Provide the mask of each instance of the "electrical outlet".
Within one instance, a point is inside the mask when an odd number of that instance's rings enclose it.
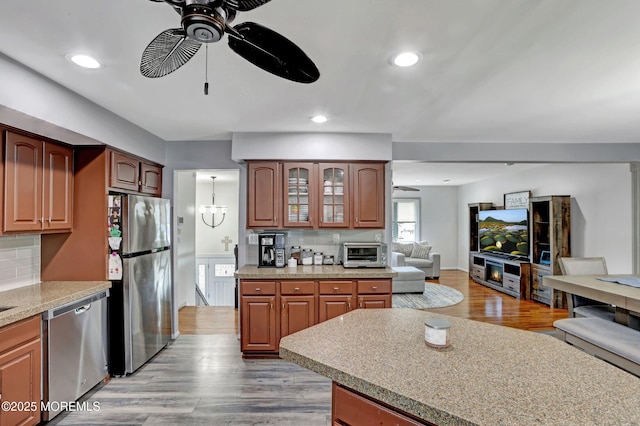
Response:
[[[333,244],[337,244],[336,245],[340,243],[340,235],[339,233],[335,233],[333,234],[332,235],[332,240]]]
[[[381,234],[377,233],[379,234],[375,234],[375,241],[377,242],[381,242]]]

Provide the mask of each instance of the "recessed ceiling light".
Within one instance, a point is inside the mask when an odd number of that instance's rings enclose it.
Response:
[[[395,56],[392,61],[393,64],[400,67],[407,67],[415,65],[419,60],[420,58],[418,54],[413,52],[404,52]]]
[[[68,55],[68,59],[77,65],[86,68],[93,69],[100,68],[101,64],[94,58],[90,56],[86,55],[76,54],[71,54],[73,55]]]
[[[322,115],[318,115],[311,117],[311,119],[314,123],[320,124],[324,123],[328,121],[328,119],[326,116]]]

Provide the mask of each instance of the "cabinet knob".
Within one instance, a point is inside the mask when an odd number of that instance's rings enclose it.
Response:
[[[299,287],[295,287],[294,290],[294,291],[299,292],[300,290],[300,288]]]
[[[336,292],[340,289],[338,287],[334,287],[333,290],[335,292]]]
[[[282,308],[284,311],[285,307],[285,305],[283,302],[282,304]]]
[[[379,288],[376,286],[372,286],[372,290],[376,290]]]
[[[257,292],[260,292],[261,290],[261,288],[255,288],[256,293]]]

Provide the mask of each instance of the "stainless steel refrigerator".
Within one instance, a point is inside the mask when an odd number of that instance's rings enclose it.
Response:
[[[118,194],[109,196],[108,229],[108,241],[110,254],[109,273],[112,283],[111,296],[108,301],[109,361],[109,372],[113,375],[126,375],[134,372],[168,344],[171,334],[171,252],[170,205],[169,200],[142,196]]]

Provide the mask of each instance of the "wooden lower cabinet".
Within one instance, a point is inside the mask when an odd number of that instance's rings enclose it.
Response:
[[[353,297],[350,295],[319,295],[318,301],[319,303],[319,323],[342,315],[352,310],[352,303]]]
[[[391,284],[390,280],[379,280],[371,279],[369,280],[360,280],[356,282],[357,287],[358,299],[357,307],[362,309],[373,308],[391,308],[392,306]]]
[[[27,425],[34,425],[40,423],[41,379],[41,343],[40,334],[41,322],[40,317],[36,316],[5,327],[0,329],[0,395],[3,402],[17,403],[24,404],[15,410],[0,410],[0,426]],[[28,405],[33,410],[24,410],[24,405]]]
[[[281,313],[280,338],[304,329],[316,324],[318,322],[317,317],[316,288],[315,281],[310,280],[299,281],[295,280],[280,281]]]
[[[430,424],[423,420],[414,419],[409,415],[387,406],[378,401],[359,394],[334,382],[332,388],[332,421],[333,425],[347,426],[366,425],[385,425],[412,426]]]
[[[391,308],[391,279],[365,280],[287,280],[275,281],[271,280],[241,279],[240,285],[241,291],[240,313],[241,351],[246,355],[274,355],[278,352],[280,339],[288,335],[349,312],[357,308]]]
[[[241,340],[241,344],[243,351],[275,352],[278,348],[279,334],[277,329],[276,300],[276,296],[246,296],[242,298]]]
[[[279,335],[279,323],[277,313],[278,309],[277,298],[277,282],[268,280],[246,280],[241,282],[241,316],[240,320],[241,332],[241,351],[266,352],[274,352],[278,351]]]

